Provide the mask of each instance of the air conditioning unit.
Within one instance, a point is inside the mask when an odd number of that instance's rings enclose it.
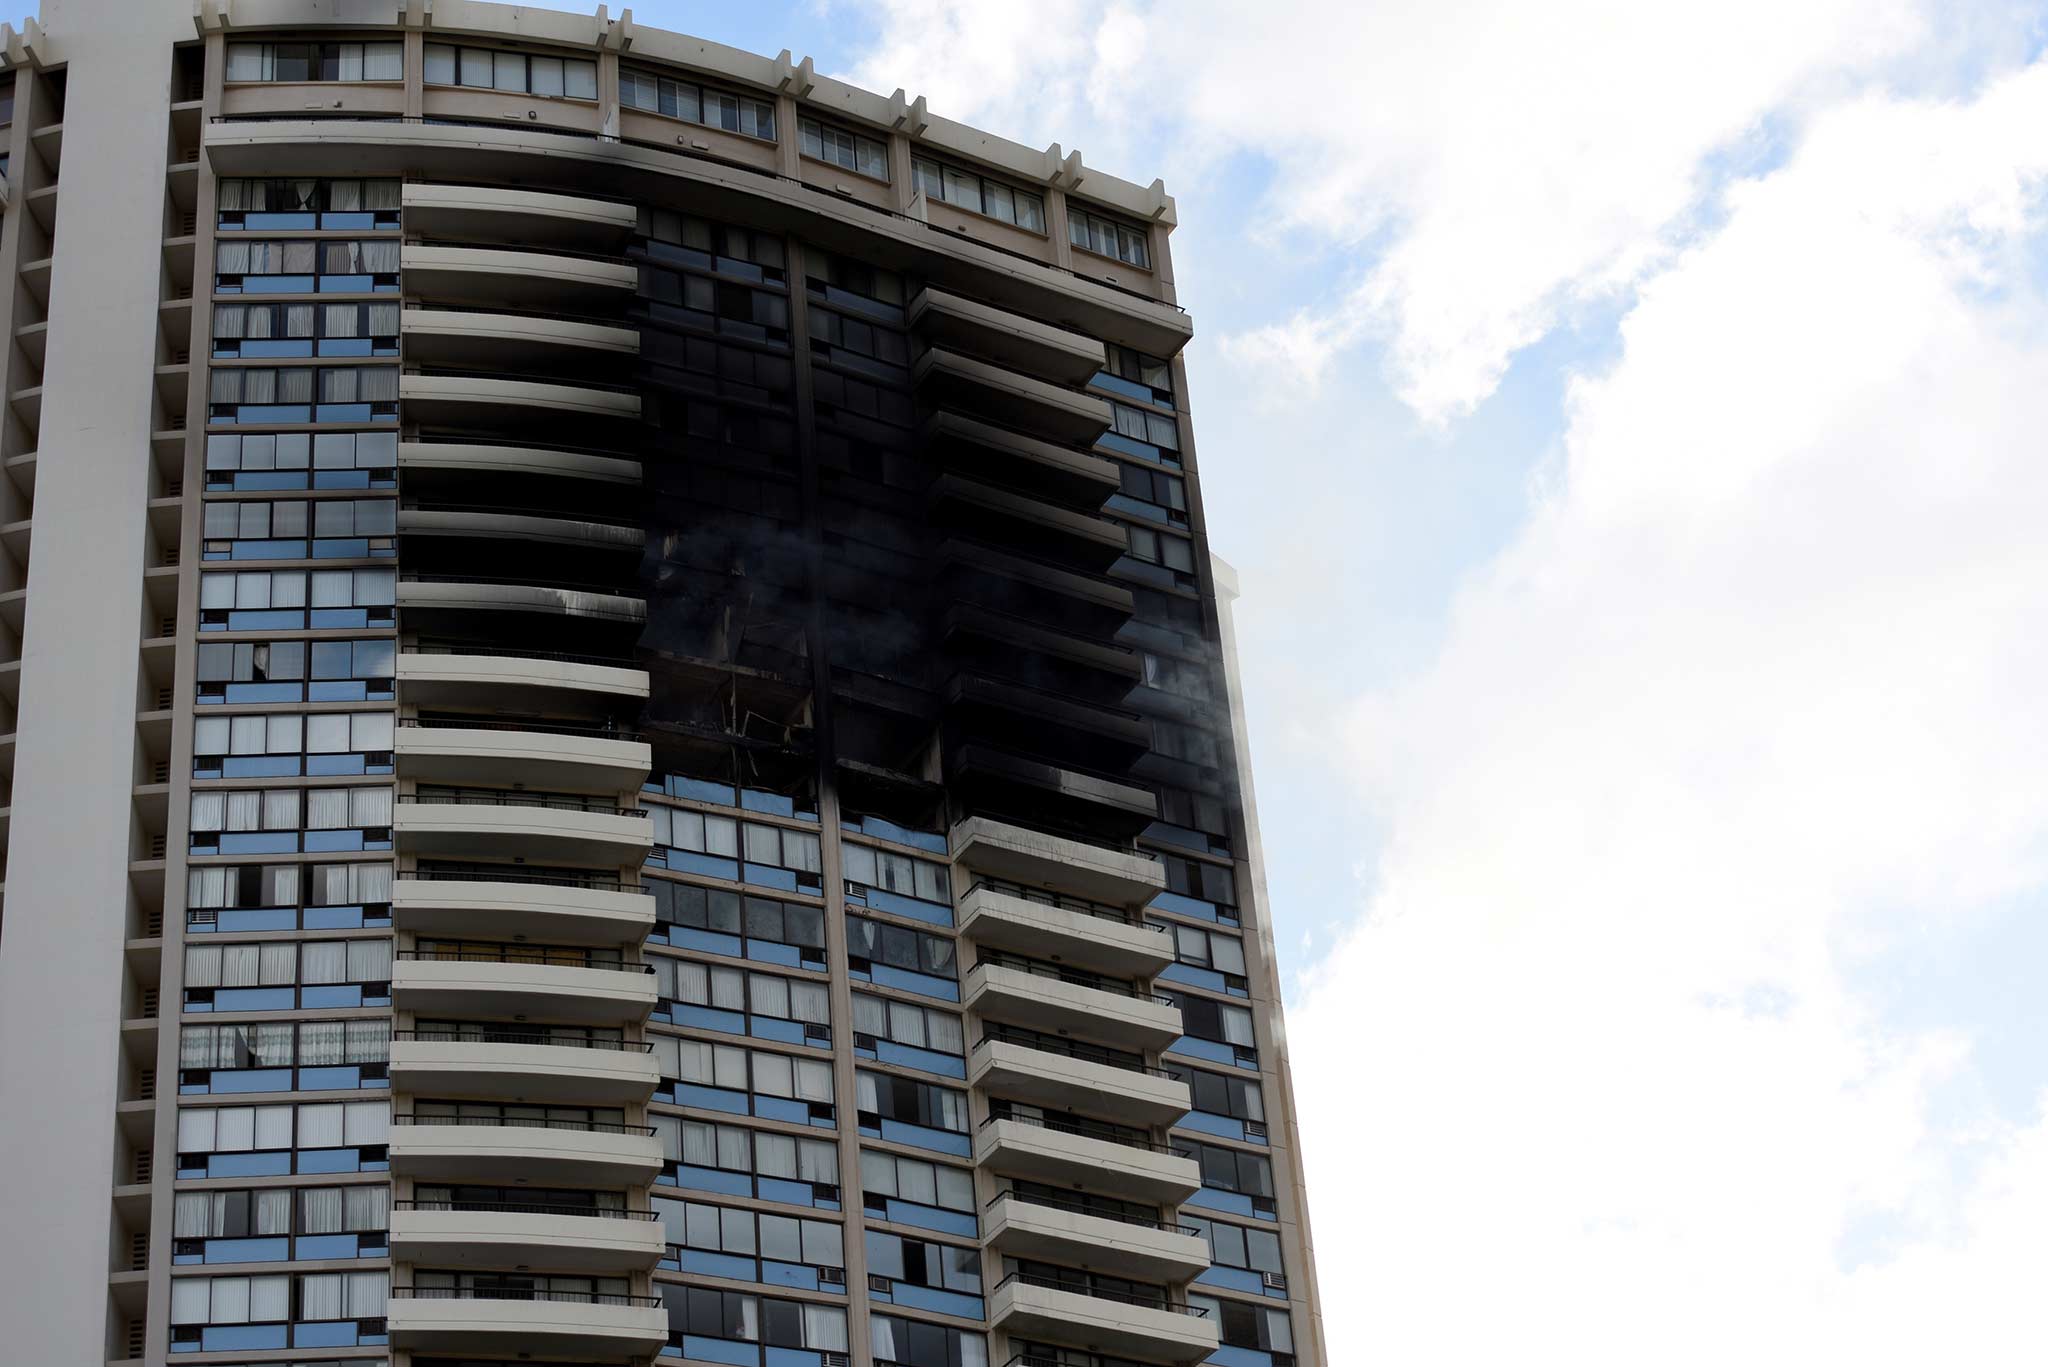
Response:
[[[1244,1133],[1248,1139],[1258,1139],[1262,1140],[1268,1138],[1268,1130],[1265,1122],[1248,1120],[1243,1123]]]
[[[884,1294],[893,1294],[894,1280],[887,1277],[870,1274],[867,1278],[869,1292]]]
[[[822,1267],[817,1269],[818,1282],[822,1285],[833,1285],[844,1286],[845,1282],[844,1270],[836,1267]]]
[[[1287,1281],[1284,1273],[1268,1272],[1261,1273],[1263,1286],[1268,1289],[1285,1292],[1287,1288]]]

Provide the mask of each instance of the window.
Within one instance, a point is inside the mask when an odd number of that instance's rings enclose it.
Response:
[[[1285,1279],[1278,1233],[1269,1230],[1244,1227],[1199,1217],[1184,1211],[1179,1219],[1199,1232],[1209,1246],[1212,1263],[1220,1266],[1252,1271]]]
[[[663,1077],[677,1080],[682,1085],[740,1093],[823,1108],[826,1115],[833,1101],[832,1067],[828,1060],[804,1058],[707,1042],[662,1037],[654,1039],[654,1055]],[[778,1111],[779,1119],[790,1117]]]
[[[885,378],[901,378],[909,363],[907,339],[900,331],[814,306],[808,312],[812,351],[822,360],[851,366]]]
[[[387,498],[365,499],[209,502],[204,506],[202,555],[206,558],[288,559],[306,557],[361,557],[395,553],[396,500]]]
[[[360,42],[228,43],[225,79],[229,82],[334,82],[399,81],[403,79],[403,43],[395,41]]]
[[[181,1026],[179,1067],[183,1072],[291,1067],[324,1067],[383,1062],[388,1059],[391,1025],[389,1019],[354,1019],[325,1021],[268,1022]]]
[[[892,1198],[921,1206],[938,1208],[972,1215],[976,1209],[973,1177],[971,1171],[864,1148],[860,1152],[861,1185],[867,1198]]]
[[[397,643],[389,638],[348,641],[268,641],[200,644],[196,652],[197,699],[201,704],[318,701],[352,701],[391,697]]]
[[[222,293],[287,293],[396,291],[402,245],[397,237],[348,240],[223,238],[216,241],[216,290]]]
[[[665,880],[648,880],[644,887],[655,897],[657,923],[729,936],[742,937],[742,941],[795,947],[804,962],[824,963],[823,910],[818,908]]]
[[[1183,991],[1170,990],[1161,985],[1157,994],[1178,1006],[1182,1012],[1185,1037],[1229,1045],[1241,1062],[1255,1061],[1257,1056],[1252,1014],[1248,1008],[1221,1002]]]
[[[206,449],[207,483],[209,490],[230,489],[340,488],[395,484],[397,433],[386,431],[258,434],[209,434]]]
[[[1160,565],[1178,574],[1193,574],[1192,542],[1184,538],[1131,524],[1125,524],[1131,558],[1149,564]]]
[[[1210,1296],[1190,1290],[1186,1297],[1190,1308],[1202,1311],[1209,1322],[1218,1326],[1222,1343],[1228,1347],[1243,1348],[1279,1354],[1292,1354],[1294,1350],[1289,1312]]]
[[[844,1268],[844,1258],[841,1225],[833,1222],[778,1216],[702,1203],[656,1197],[655,1203],[669,1244],[673,1249],[756,1256],[766,1261],[814,1267]],[[697,1270],[684,1260],[683,1271]]]
[[[1150,263],[1147,231],[1080,208],[1071,199],[1067,205],[1069,238],[1072,245],[1144,269],[1149,269]]]
[[[1177,475],[1136,465],[1119,463],[1119,475],[1122,495],[1149,505],[1165,519],[1184,524],[1186,520],[1187,504],[1184,479]]]
[[[658,957],[652,960],[661,997],[684,1004],[817,1026],[829,1038],[829,994],[825,984],[739,969]],[[690,1024],[708,1024],[693,1019]]]
[[[1266,1156],[1188,1140],[1177,1135],[1171,1138],[1172,1151],[1181,1156],[1193,1159],[1200,1165],[1203,1187],[1213,1190],[1241,1194],[1270,1202],[1274,1194],[1270,1161]]]
[[[247,358],[397,355],[401,306],[395,301],[341,303],[217,303],[213,307],[212,353],[215,358]]]
[[[842,846],[845,877],[849,882],[951,907],[950,873],[945,865],[850,842]]]
[[[396,179],[347,180],[223,178],[217,182],[217,224],[227,230],[270,229],[327,229],[398,228],[400,220],[401,182]]]
[[[803,155],[839,166],[850,171],[884,181],[889,180],[887,147],[884,143],[837,126],[802,117],[799,121],[800,147]]]
[[[389,568],[323,570],[203,571],[200,575],[201,629],[247,629],[390,625],[395,597],[395,571]]]
[[[740,1293],[662,1283],[656,1286],[666,1307],[671,1345],[681,1348],[685,1336],[763,1344],[769,1347],[839,1353],[847,1352],[845,1309],[836,1306],[807,1304]]]
[[[955,982],[957,978],[955,943],[950,939],[854,916],[846,917],[850,965],[869,975],[877,965]],[[916,987],[891,978],[892,985]]]
[[[297,928],[302,893],[306,908],[352,907],[390,903],[392,867],[389,863],[350,863],[346,864],[200,865],[188,870],[188,928],[196,931],[221,929],[262,930]],[[329,920],[327,928],[339,928],[345,921]],[[308,915],[307,924],[312,929],[315,917]],[[351,923],[364,924],[359,916]]]
[[[1042,196],[980,175],[922,157],[913,157],[914,188],[931,198],[1042,234],[1045,230]]]
[[[730,1172],[754,1174],[766,1178],[832,1187],[836,1196],[839,1179],[836,1143],[752,1130],[746,1127],[655,1115],[648,1117],[662,1142],[668,1163]]]
[[[857,1108],[864,1117],[871,1115],[908,1124],[966,1134],[968,1129],[967,1095],[963,1092],[906,1078],[860,1070],[856,1072],[857,1088]]]
[[[807,281],[809,290],[836,306],[853,308],[888,322],[902,324],[905,292],[901,275],[879,268],[869,263],[813,249],[807,252]]]
[[[585,59],[429,43],[424,48],[424,83],[430,85],[464,85],[546,97],[596,100],[596,63]]]
[[[979,1248],[954,1246],[870,1230],[864,1235],[869,1274],[888,1278],[893,1281],[978,1297],[982,1290]]]
[[[1165,1070],[1189,1086],[1195,1111],[1232,1118],[1260,1128],[1262,1134],[1265,1117],[1261,1087],[1257,1079],[1224,1075],[1194,1068],[1167,1058],[1161,1062]]]
[[[622,66],[620,74],[620,105],[770,141],[776,138],[773,104],[670,78],[645,70]]]
[[[191,794],[190,825],[194,853],[214,853],[256,852],[253,841],[235,841],[232,836],[278,832],[326,832],[383,830],[386,843],[392,819],[393,790],[389,787],[338,787],[332,788],[247,790],[209,789],[196,791]],[[288,852],[297,842],[286,840],[274,851],[265,846],[264,852]],[[309,849],[322,843],[308,838]]]
[[[649,237],[655,258],[756,281],[782,281],[786,267],[782,239],[774,234],[719,223],[665,209],[653,209],[649,222]]]
[[[339,368],[280,367],[214,367],[210,383],[210,420],[226,422],[359,422],[365,420],[395,420],[400,374],[395,365]]]
[[[692,852],[728,858],[738,857],[738,822],[732,818],[658,806],[649,808],[654,830],[653,843]]]
[[[870,1314],[871,1352],[877,1367],[988,1367],[986,1338],[980,1334],[948,1327],[881,1314]]]
[[[1169,931],[1173,937],[1176,961],[1182,964],[1209,970],[1223,975],[1227,984],[1234,978],[1239,988],[1244,985],[1246,972],[1242,940],[1238,936],[1175,923],[1153,922],[1158,928]]]
[[[1106,359],[1105,373],[1131,383],[1144,386],[1150,390],[1155,401],[1170,403],[1173,392],[1171,365],[1168,360],[1146,354],[1116,343],[1105,343]]]
[[[199,1166],[198,1176],[207,1176],[204,1163],[188,1164],[185,1156],[201,1159],[206,1155],[361,1147],[379,1147],[389,1142],[390,1102],[379,1100],[292,1105],[189,1107],[179,1109],[177,1139],[181,1176],[190,1167]]]
[[[1112,401],[1113,429],[1117,435],[1172,451],[1179,451],[1178,422],[1172,414],[1162,413]]]
[[[744,857],[749,863],[785,869],[810,877],[797,879],[800,884],[816,886],[821,869],[820,840],[817,833],[793,830],[751,822],[743,823]]]
[[[380,1183],[333,1187],[270,1188],[254,1190],[178,1192],[174,1198],[173,1239],[182,1240],[253,1237],[297,1233],[309,1235],[387,1230],[390,1188]]]
[[[1176,894],[1229,907],[1237,905],[1235,875],[1231,866],[1186,859],[1176,856],[1163,856],[1161,860],[1167,879],[1167,890]],[[1240,967],[1232,971],[1243,972],[1239,955]]]
[[[368,995],[388,1003],[393,948],[390,939],[376,939],[230,944],[188,944],[185,950],[184,1002],[187,1011],[285,1009],[301,1006],[358,1006],[368,1004],[362,986],[379,989]],[[320,989],[342,989],[336,992],[310,992],[303,1003],[295,990],[301,983]]]
[[[961,1056],[965,1054],[964,1029],[960,1017],[954,1014],[856,991],[852,994],[853,1028],[858,1035],[865,1035],[917,1049]],[[892,1057],[891,1062],[911,1062]]]

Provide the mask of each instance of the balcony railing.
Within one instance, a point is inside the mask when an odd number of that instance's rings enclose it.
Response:
[[[980,878],[970,885],[966,895],[971,897],[974,892],[982,890],[1126,925],[1143,926],[1145,922],[1139,913],[1081,898],[993,878]]]
[[[409,880],[484,883],[507,883],[552,886],[587,890],[641,892],[639,884],[627,884],[615,876],[533,872],[507,867],[501,870],[494,868],[458,869],[438,868],[421,868],[403,873],[400,877]]]
[[[550,1302],[659,1308],[664,1304],[660,1297],[606,1292],[573,1291],[504,1286],[446,1287],[392,1286],[388,1294],[393,1298],[408,1299],[512,1301]]]
[[[1171,1312],[1197,1318],[1206,1316],[1207,1309],[1172,1299],[1162,1293],[1152,1295],[1124,1292],[1095,1287],[1085,1278],[1078,1276],[1070,1279],[1036,1273],[1016,1272],[1005,1277],[995,1285],[994,1291],[1013,1283],[1082,1295],[1118,1304]]]
[[[985,1206],[992,1211],[998,1204],[1009,1201],[1103,1219],[1130,1226],[1199,1237],[1200,1231],[1192,1227],[1162,1220],[1103,1209],[1078,1198],[1005,1190],[997,1193]]]
[[[393,1200],[390,1207],[395,1211],[457,1212],[497,1212],[513,1214],[559,1215],[637,1221],[652,1221],[659,1218],[658,1212],[648,1209],[607,1208],[569,1203],[527,1202],[490,1199],[423,1200]]]
[[[647,815],[645,809],[621,806],[614,800],[575,794],[529,791],[421,786],[416,792],[400,801],[424,805],[438,805],[534,808],[561,811],[574,811],[626,817],[641,817]]]
[[[1145,1064],[1139,1056],[1099,1046],[1088,1045],[1033,1031],[990,1023],[984,1025],[982,1035],[976,1046],[993,1043],[1009,1043],[1041,1052],[1112,1067],[1125,1071],[1174,1080],[1176,1075],[1166,1069]]]
[[[536,1046],[565,1047],[617,1052],[652,1053],[652,1042],[590,1039],[570,1036],[556,1037],[532,1031],[526,1032],[440,1029],[428,1028],[393,1032],[392,1039],[399,1041],[450,1043],[504,1043]]]
[[[492,575],[477,573],[438,573],[404,572],[398,577],[401,583],[486,584],[544,588],[627,597],[636,596],[637,584],[628,585],[617,582],[596,582],[567,579],[537,573],[522,575]]]
[[[643,733],[622,728],[578,724],[542,719],[508,721],[466,716],[424,716],[399,719],[399,728],[516,731],[630,741],[644,741]]]
[[[461,945],[444,948],[420,948],[397,951],[394,958],[403,961],[520,964],[596,969],[650,975],[656,971],[651,964],[627,962],[616,956],[608,956],[574,948],[512,943],[466,942]]]
[[[1131,1149],[1165,1155],[1174,1153],[1170,1145],[1153,1140],[1135,1131],[1108,1123],[1058,1117],[1035,1117],[1018,1114],[995,1112],[982,1122],[983,1129],[1001,1122],[1006,1122],[1068,1135],[1107,1142]]]
[[[1062,982],[1067,984],[1164,1005],[1175,1004],[1167,998],[1123,980],[1086,972],[998,951],[983,950],[978,953],[976,967],[986,966],[1007,969]]]
[[[552,1117],[436,1116],[407,1113],[393,1116],[392,1123],[397,1125],[461,1126],[550,1129],[590,1133],[609,1133],[650,1136],[656,1133],[655,1127],[611,1122],[573,1120]]]
[[[593,655],[515,647],[503,647],[453,642],[422,642],[402,650],[401,654],[441,656],[468,656],[523,659],[582,664],[616,668],[638,668],[636,661],[627,657]]]

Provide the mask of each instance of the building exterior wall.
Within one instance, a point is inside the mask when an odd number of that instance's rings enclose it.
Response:
[[[487,4],[50,0],[41,26],[2,36],[16,100],[0,258],[13,290],[0,610],[16,599],[13,871],[0,921],[0,1081],[7,1204],[52,1233],[15,1247],[6,1331],[27,1359],[206,1363],[701,1360],[790,1363],[1324,1364],[1321,1328],[1227,604],[1207,549],[1170,262],[1171,198],[1088,169],[1078,153],[1024,149],[811,70],[614,19]]]

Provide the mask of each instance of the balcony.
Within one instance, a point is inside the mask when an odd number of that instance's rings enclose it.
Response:
[[[1180,1302],[1092,1294],[1071,1288],[1067,1280],[1019,1273],[998,1282],[988,1302],[990,1324],[1015,1339],[1043,1340],[1080,1346],[1109,1355],[1127,1355],[1158,1363],[1190,1364],[1202,1361],[1219,1347],[1218,1326]]]
[[[1143,905],[1166,886],[1164,869],[1156,860],[1130,850],[1114,849],[983,817],[973,817],[955,824],[949,834],[949,849],[954,862],[999,879],[1098,902],[1134,906]]]
[[[589,383],[562,384],[490,375],[406,372],[399,377],[399,396],[408,421],[434,426],[461,426],[516,434],[531,430],[536,423],[574,429],[586,437],[593,427],[612,437],[622,436],[641,416],[641,399],[636,392]]]
[[[1136,979],[1154,976],[1174,960],[1170,934],[1143,924],[1136,915],[1121,908],[984,879],[972,885],[957,907],[956,920],[961,936],[979,946],[1002,951],[1047,956],[1082,969]]]
[[[459,872],[416,871],[398,879],[393,888],[393,921],[397,929],[432,935],[511,937],[523,935],[541,942],[615,945],[640,943],[655,924],[654,899],[636,888],[623,888],[616,878],[596,875],[548,874],[508,865],[501,870]]]
[[[1108,429],[1113,418],[1108,403],[1098,397],[1056,385],[953,351],[935,347],[926,350],[912,366],[913,379],[926,399],[938,407],[954,407],[1054,441],[1090,445]]]
[[[399,449],[399,466],[402,471],[489,478],[505,475],[534,475],[591,481],[638,488],[643,483],[640,462],[581,451],[535,446],[434,441],[401,441]]]
[[[393,831],[401,850],[428,857],[527,857],[578,865],[605,866],[638,865],[652,846],[652,824],[644,812],[574,795],[465,788],[445,791],[426,790],[396,805]]]
[[[459,1201],[394,1201],[390,1218],[391,1255],[394,1260],[450,1268],[537,1266],[565,1272],[621,1274],[653,1268],[664,1248],[662,1227],[652,1210],[600,1211],[535,1202]]]
[[[906,315],[909,326],[934,344],[981,356],[1028,374],[1063,383],[1082,384],[1107,366],[1104,346],[1096,339],[929,286],[912,299]]]
[[[558,252],[509,250],[468,246],[432,246],[408,243],[401,248],[401,269],[408,293],[441,304],[550,310],[589,311],[622,302],[637,289],[638,270],[624,261]]]
[[[390,1077],[394,1090],[423,1094],[530,1102],[616,1106],[647,1101],[658,1082],[658,1070],[649,1044],[618,1041],[538,1042],[555,1038],[510,1024],[474,1032],[438,1030],[396,1032],[391,1048]]]
[[[1128,551],[1128,538],[1122,528],[1098,515],[1058,506],[1038,491],[1000,487],[951,472],[935,482],[927,497],[934,522],[972,537],[1029,548],[1036,554],[1097,573],[1104,572]]]
[[[966,976],[964,1005],[982,1018],[1078,1039],[1105,1041],[1133,1050],[1162,1050],[1180,1037],[1183,1030],[1181,1012],[1172,1004],[1123,982],[1034,960],[986,952]]]
[[[454,539],[499,539],[539,546],[552,545],[638,555],[645,537],[639,523],[597,519],[563,510],[517,509],[497,506],[414,501],[398,509],[397,529],[403,536]]]
[[[639,355],[640,339],[636,329],[549,314],[527,314],[430,308],[406,309],[401,316],[401,334],[407,363],[429,366],[547,370],[563,367],[621,367]]]
[[[459,620],[475,613],[517,613],[628,625],[645,621],[645,599],[604,586],[540,582],[529,579],[497,578],[479,574],[452,574],[436,576],[402,575],[397,587],[398,606],[407,613],[410,626],[419,624],[413,619]]]
[[[554,1121],[441,1117],[420,1120],[402,1115],[395,1118],[388,1143],[392,1173],[420,1180],[458,1180],[468,1182],[526,1182],[577,1187],[632,1187],[651,1182],[663,1166],[662,1146],[652,1127]]]
[[[1076,1198],[1025,1197],[1005,1190],[988,1204],[983,1219],[983,1244],[1008,1257],[1059,1263],[1162,1283],[1186,1282],[1210,1266],[1207,1244],[1193,1227],[1119,1214],[1102,1214]]]
[[[941,452],[952,467],[1012,487],[1034,489],[1075,505],[1098,506],[1122,487],[1117,464],[1104,458],[1054,444],[952,412],[938,412],[922,428],[928,448]]]
[[[394,1006],[424,1015],[448,1017],[507,1018],[523,1014],[572,1024],[620,1026],[644,1022],[658,1000],[654,975],[645,964],[589,965],[582,952],[551,947],[502,945],[493,948],[468,946],[451,950],[401,951],[393,965],[392,994]]]
[[[1083,1121],[1003,1115],[986,1120],[976,1135],[975,1163],[1001,1176],[1079,1188],[1099,1189],[1126,1199],[1176,1205],[1201,1189],[1200,1169],[1194,1160],[1172,1153],[1166,1145],[1124,1133],[1111,1126]]]
[[[667,1341],[668,1318],[659,1298],[594,1293],[454,1291],[393,1286],[388,1307],[387,1327],[393,1346],[424,1352],[459,1354],[506,1359],[532,1355],[608,1360],[652,1355]]]
[[[397,730],[395,758],[400,776],[427,782],[506,786],[531,782],[564,791],[609,792],[638,791],[651,769],[651,749],[632,732],[541,719],[502,721],[464,717],[404,719]]]
[[[404,185],[401,200],[405,224],[412,231],[440,239],[500,241],[589,249],[622,248],[635,232],[638,216],[633,205],[574,195],[460,185],[434,185],[414,182]]]
[[[1173,1124],[1192,1108],[1188,1086],[1162,1069],[1131,1061],[1133,1056],[998,1024],[988,1024],[969,1058],[969,1083],[1001,1098],[1061,1110],[1076,1110],[1115,1118],[1121,1124],[1141,1127]]]
[[[422,646],[400,652],[397,659],[397,680],[407,702],[423,706],[503,704],[515,711],[589,706],[637,708],[649,695],[649,674],[644,670],[601,658],[513,648],[466,646]]]

